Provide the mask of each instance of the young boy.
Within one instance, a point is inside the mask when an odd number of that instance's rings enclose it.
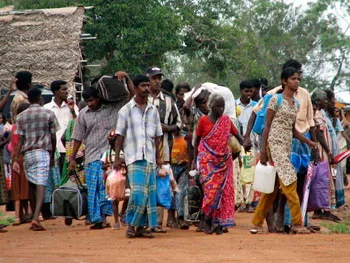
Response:
[[[172,209],[176,209],[178,214],[178,222],[181,229],[189,229],[189,225],[185,223],[184,218],[184,200],[187,193],[187,189],[189,185],[188,169],[189,159],[188,150],[188,146],[184,136],[183,135],[180,130],[179,130],[174,133],[174,140],[173,147],[171,155],[173,175],[179,188],[179,192],[175,193],[174,200],[175,198],[175,207]]]

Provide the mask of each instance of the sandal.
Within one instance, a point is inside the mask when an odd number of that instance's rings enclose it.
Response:
[[[112,230],[120,230],[120,224],[119,223],[115,223],[112,227]]]
[[[45,231],[46,229],[37,221],[32,221],[31,225],[30,230],[35,231]]]
[[[250,231],[251,234],[266,234],[266,233],[263,227],[254,226]]]
[[[134,227],[130,226],[129,225],[126,231],[126,237],[129,238],[134,238],[136,237],[136,233]]]
[[[339,222],[342,220],[339,217],[328,211],[324,212],[319,215],[319,219],[327,220],[335,222]]]
[[[154,227],[156,228],[152,228],[151,231],[155,233],[167,233],[167,231],[160,227]]]
[[[4,233],[8,232],[8,230],[1,228],[0,229],[0,233]]]
[[[314,233],[320,231],[321,229],[321,227],[319,226],[313,225],[311,225],[307,227],[310,231]]]
[[[19,226],[21,224],[21,220],[18,218],[16,218],[12,224],[12,226]]]
[[[91,230],[99,230],[104,229],[103,223],[101,222],[99,222],[91,226],[90,227]]]
[[[246,210],[247,213],[254,213],[255,212],[255,208],[251,206],[249,206]]]
[[[291,234],[311,234],[311,231],[308,229],[304,227],[299,226],[297,227],[293,226],[290,231]]]
[[[136,237],[154,238],[155,237],[152,233],[152,231],[144,229],[146,228],[144,227],[138,227],[135,234]]]
[[[238,212],[246,212],[246,207],[241,205],[238,209]]]

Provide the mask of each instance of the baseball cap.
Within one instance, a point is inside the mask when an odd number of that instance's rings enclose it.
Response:
[[[147,76],[163,75],[164,75],[161,70],[160,68],[156,67],[151,67],[147,68],[146,72],[145,72]]]

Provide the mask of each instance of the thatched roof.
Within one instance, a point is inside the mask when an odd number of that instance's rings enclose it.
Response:
[[[0,9],[0,88],[7,88],[12,77],[20,70],[28,70],[32,72],[33,76],[33,82],[47,86],[53,81],[57,79],[62,79],[72,83],[78,67],[81,58],[80,43],[80,36],[83,24],[84,14],[84,7],[69,7],[67,8],[47,9],[19,11],[11,11],[11,8],[4,9]]]

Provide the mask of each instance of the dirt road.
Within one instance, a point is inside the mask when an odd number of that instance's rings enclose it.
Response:
[[[303,262],[312,263],[350,263],[350,235],[330,234],[295,235],[270,234],[262,235],[251,235],[248,231],[252,214],[236,213],[237,226],[231,229],[229,233],[219,236],[196,233],[193,226],[188,231],[182,230],[171,230],[166,234],[159,234],[153,239],[125,239],[125,229],[119,230],[104,229],[91,231],[81,222],[74,222],[71,227],[65,226],[62,219],[50,220],[43,223],[48,230],[44,232],[33,232],[28,229],[30,225],[23,225],[15,227],[8,227],[8,232],[0,235],[0,263],[15,263],[19,262],[32,263],[88,263],[97,262],[101,263],[122,262],[175,262],[179,263],[196,262],[206,263],[211,262],[240,262],[245,263],[254,262],[265,263],[280,262],[299,263]],[[347,189],[347,195],[349,202],[350,189]],[[320,224],[320,221],[313,221],[314,224]]]

